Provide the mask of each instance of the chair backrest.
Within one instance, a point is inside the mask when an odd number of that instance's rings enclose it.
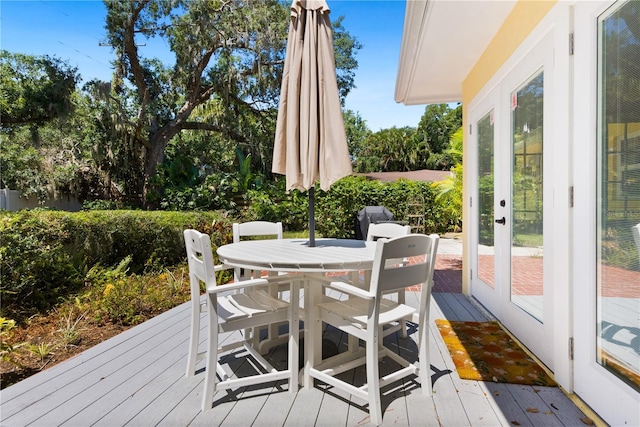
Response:
[[[204,282],[207,289],[211,288],[216,286],[215,270],[211,245],[209,235],[205,234],[193,229],[188,229],[183,232],[184,236],[188,262],[192,301],[199,301],[200,293],[200,282]]]
[[[241,241],[243,237],[266,236],[271,236],[272,238],[281,239],[283,238],[283,230],[281,222],[255,221],[248,221],[250,222],[238,223],[233,223],[233,242],[237,243]],[[246,271],[243,276],[241,268],[234,268],[234,281],[239,281],[248,278],[260,277],[263,272]]]
[[[375,223],[369,225],[367,237],[366,241],[374,241],[380,238],[392,238],[401,236],[411,234],[411,227],[408,225],[402,225],[395,223]]]
[[[420,313],[422,314],[426,309],[423,305],[429,303],[431,290],[433,286],[433,275],[439,240],[439,235],[433,234],[428,236],[423,234],[412,234],[391,239],[378,239],[371,278],[370,291],[376,294],[376,300],[380,301],[382,294],[416,285],[421,285],[421,294]]]
[[[283,230],[281,222],[255,221],[249,221],[251,222],[239,223],[233,223],[233,242],[236,243],[241,241],[242,237],[259,236],[273,236],[278,239],[283,239]]]

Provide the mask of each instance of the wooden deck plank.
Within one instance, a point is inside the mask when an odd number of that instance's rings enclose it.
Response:
[[[191,425],[252,425],[265,404],[270,394],[277,394],[288,393],[285,388],[279,382],[254,385],[236,390],[220,390],[214,396],[211,409],[200,412],[201,388],[196,397],[197,407],[193,408],[193,402],[185,402],[181,411],[187,411],[187,415],[196,414]],[[255,371],[251,363],[246,360],[244,351],[231,351],[224,359],[225,363],[231,363],[235,377],[253,375]],[[163,420],[163,425],[172,425],[168,421],[172,421],[177,417],[173,415],[167,419]],[[233,412],[232,418],[228,415],[221,419],[221,415],[226,411]],[[274,366],[278,368],[277,357],[273,362]]]
[[[325,394],[320,390],[316,388],[311,388],[309,389],[301,389],[297,394],[290,411],[289,415],[283,425],[283,426],[287,427],[312,426],[317,422],[318,414]]]
[[[23,397],[28,395],[31,400],[38,401],[60,386],[54,381],[59,380],[60,384],[64,385],[74,380],[67,372],[71,372],[78,377],[82,377],[93,368],[91,363],[94,359],[102,357],[108,359],[116,359],[133,344],[137,345],[147,339],[166,329],[167,325],[174,323],[174,316],[180,317],[180,315],[185,309],[184,304],[157,316],[151,321],[130,329],[71,358],[62,363],[55,365],[29,378],[1,391],[3,414],[10,414],[17,410],[21,410],[20,405],[28,406],[33,403]],[[40,388],[44,384],[48,386],[44,388]]]
[[[176,420],[190,420],[196,417],[200,412],[201,393],[204,377],[204,361],[200,361],[196,366],[197,375],[187,378],[184,374],[184,368],[186,364],[186,351],[181,360],[171,371],[164,371],[161,376],[167,376],[167,383],[175,379],[174,385],[161,391],[145,406],[137,406],[132,402],[132,406],[138,409],[138,413],[134,417],[127,421],[127,425],[156,425],[160,423],[167,425],[176,425]],[[103,425],[124,425],[107,416]],[[226,342],[234,337],[236,333],[227,333],[220,336],[222,341]],[[219,391],[213,396],[215,401],[226,395],[226,391]],[[204,350],[202,343],[200,350]]]
[[[75,364],[74,368],[65,371],[65,375],[57,375],[42,382],[37,375],[26,379],[36,385],[23,395],[25,399],[13,399],[7,403],[8,407],[6,413],[3,399],[3,420],[10,423],[14,414],[21,414],[19,424],[27,424],[47,416],[42,421],[51,424],[64,421],[71,415],[70,411],[74,408],[81,410],[107,392],[109,388],[129,379],[130,373],[143,368],[146,365],[156,369],[152,364],[159,356],[147,358],[149,351],[163,343],[173,343],[172,339],[178,339],[174,346],[187,347],[183,335],[189,323],[179,322],[171,324],[168,328],[153,328],[140,335],[143,341],[130,340],[124,341],[122,345],[114,347],[88,358],[80,357],[83,363]],[[12,405],[16,401],[21,401],[20,412],[15,412]],[[73,400],[73,406],[68,404]],[[63,380],[69,378],[68,383]]]
[[[489,400],[487,391],[480,382],[460,380],[457,381],[454,379],[460,400],[463,404],[467,417],[470,421],[471,425],[476,426],[493,426],[500,425],[501,421],[494,408],[491,400]]]
[[[584,413],[569,399],[563,394],[559,394],[557,388],[553,387],[541,387],[537,389],[539,395],[551,409],[560,421],[562,425],[568,426],[573,425],[581,425],[586,423],[582,419],[586,418]]]
[[[368,411],[368,405],[363,400],[352,395],[350,395],[346,401],[349,407],[347,419],[347,425],[351,426],[358,425],[356,426],[370,425],[370,415]],[[366,371],[364,365],[350,372],[346,372],[342,374],[342,377],[347,377],[348,375],[352,375],[351,381],[355,384],[364,384],[366,381]],[[383,412],[387,406],[383,404]],[[334,395],[338,392],[333,390]],[[327,396],[327,398],[331,398],[331,396]]]
[[[259,385],[261,386],[247,387],[239,397],[233,410],[235,415],[233,418],[226,418],[223,422],[218,425],[223,426],[236,426],[240,425],[247,426],[253,425],[254,422],[261,410],[264,408],[267,401],[268,394],[273,391],[274,387],[270,386]],[[216,411],[215,407],[207,412]]]
[[[182,374],[171,387],[164,389],[162,393],[155,399],[145,406],[141,406],[137,414],[125,423],[118,423],[117,418],[104,417],[104,425],[112,425],[141,426],[158,425],[164,422],[168,414],[186,425],[200,412],[200,402],[201,392],[203,385],[203,375],[198,375],[186,378]],[[180,408],[185,408],[184,412]],[[178,425],[174,423],[171,425]]]
[[[467,416],[464,406],[459,397],[458,391],[450,375],[439,378],[435,385],[433,399],[440,424],[444,426],[464,426],[471,425],[470,421]]]
[[[433,297],[442,309],[443,313],[447,319],[454,319],[464,321],[483,321],[487,320],[485,316],[464,297],[464,301],[458,296],[463,297],[462,294],[438,293],[434,293]]]
[[[84,424],[112,426],[117,425],[123,425],[136,416],[139,411],[159,397],[166,389],[172,386],[184,376],[176,374],[184,368],[183,362],[184,358],[182,354],[174,355],[169,354],[157,361],[158,365],[143,369],[132,377],[121,383],[88,405],[74,416],[65,421],[65,424],[72,425]],[[114,407],[108,407],[102,403],[106,400],[111,401],[122,401]],[[136,386],[140,388],[132,391]],[[159,376],[158,369],[162,372]]]
[[[408,423],[409,426],[433,426],[440,425],[433,398],[426,396],[420,392],[408,393],[405,399]]]
[[[324,384],[317,387],[325,394],[322,399],[317,416],[316,426],[330,427],[340,425],[344,425],[346,419],[348,419],[351,408],[348,403],[350,400],[350,395],[345,392],[331,388],[329,393],[324,390],[327,386]],[[346,374],[342,374],[340,378],[350,375],[352,379],[354,374],[353,371]]]
[[[237,402],[226,397],[227,393],[222,390],[214,395],[215,408],[207,411],[200,411],[200,405],[202,398],[202,384],[199,384],[192,392],[175,407],[165,415],[166,416],[156,425],[169,427],[182,426],[219,426],[226,418],[230,416]]]
[[[163,372],[181,361],[184,357],[184,349],[187,344],[180,328],[174,332],[173,328],[135,347],[131,351],[124,353],[125,358],[118,360],[119,364],[117,367],[110,363],[96,367],[92,373],[93,381],[88,387],[72,387],[75,393],[75,404],[83,408],[75,414],[71,414],[66,404],[62,404],[47,412],[45,419],[47,423],[58,424],[68,422],[75,425],[76,420],[81,424],[92,424],[105,415],[109,410],[120,405],[133,393],[141,393],[146,385],[158,376],[158,372]],[[103,404],[104,400],[112,402],[110,408]],[[147,390],[155,391],[156,387],[151,387]],[[68,393],[65,391],[56,393],[62,395]],[[73,383],[78,385],[79,381]]]
[[[439,397],[433,398],[436,402],[436,409],[439,415],[442,425],[500,425],[500,420],[484,390],[474,381],[464,381],[459,378],[454,364],[435,324],[431,323],[430,329],[431,337],[431,350],[430,354],[432,366],[437,359],[442,376],[438,378],[434,386],[435,396],[445,394],[444,404],[438,405]],[[455,405],[458,414],[441,414],[448,404]]]
[[[125,332],[69,360],[1,391],[1,426],[24,425],[116,425],[140,426],[221,425],[289,426],[312,425],[366,425],[370,419],[366,405],[334,390],[324,391],[321,386],[291,394],[286,389],[286,383],[275,393],[268,387],[239,390],[236,395],[221,391],[215,395],[213,409],[201,413],[200,404],[204,374],[202,361],[196,375],[189,378],[184,377],[188,339],[189,307],[185,304]],[[482,313],[461,294],[434,294],[429,321],[430,351],[434,397],[424,397],[416,381],[390,386],[392,393],[384,397],[384,425],[438,425],[447,426],[470,425],[510,425],[514,421],[523,425],[581,425],[582,412],[556,387],[548,388],[476,382],[460,379],[433,319],[450,316],[450,320],[481,320]],[[412,337],[406,341],[395,335],[386,338],[405,356],[417,351],[415,343],[415,324],[410,324]],[[345,335],[328,329],[323,338],[338,341],[340,351],[346,348]],[[275,349],[271,357],[278,363],[286,362],[286,348]],[[364,367],[342,375],[352,375],[355,382],[363,381]],[[407,302],[412,305],[418,303],[418,293],[407,292]],[[527,412],[527,408],[538,408],[538,413]],[[201,348],[204,349],[205,338],[201,338]]]
[[[519,425],[524,427],[533,426],[529,420],[525,415],[516,401],[514,396],[508,391],[506,384],[489,382],[486,386],[490,394],[489,396],[498,410],[498,415],[500,415],[502,420],[501,425]]]
[[[559,426],[563,425],[559,419],[555,416],[554,412],[539,395],[538,390],[542,387],[536,387],[514,384],[506,388],[514,397],[515,402],[519,406],[530,423],[535,426]],[[558,390],[556,386],[554,391]]]
[[[297,397],[297,393],[295,394],[290,393],[287,391],[270,394],[261,410],[257,415],[252,425],[255,427],[265,426],[263,427],[280,426],[284,424],[291,411],[293,404]]]

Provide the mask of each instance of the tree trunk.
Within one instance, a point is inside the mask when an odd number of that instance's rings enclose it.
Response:
[[[145,209],[150,209],[154,207],[149,205],[148,200],[148,193],[152,190],[150,180],[156,173],[157,167],[163,163],[165,151],[169,141],[182,130],[185,122],[189,117],[193,109],[197,104],[193,102],[187,102],[181,109],[174,120],[171,121],[149,136],[149,147],[147,150],[145,162],[145,170],[143,190],[143,205]]]
[[[156,174],[157,168],[163,162],[165,149],[170,139],[180,131],[174,128],[175,123],[172,122],[153,134],[151,136],[149,140],[150,146],[147,150],[145,162],[144,180],[142,202],[145,209],[151,209],[155,207],[150,205],[148,202],[148,197],[149,193],[152,189],[150,179]]]

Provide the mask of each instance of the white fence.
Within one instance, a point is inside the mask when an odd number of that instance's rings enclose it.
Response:
[[[0,209],[11,211],[16,211],[27,208],[48,207],[66,211],[76,212],[81,209],[81,204],[78,200],[69,197],[57,198],[49,198],[41,204],[36,197],[26,198],[21,196],[20,192],[16,190],[0,189]]]

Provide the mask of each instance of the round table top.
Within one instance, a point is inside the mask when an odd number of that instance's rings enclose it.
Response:
[[[217,254],[221,262],[236,267],[258,270],[315,272],[368,270],[372,268],[375,251],[376,243],[350,239],[316,239],[316,246],[310,248],[308,239],[293,239],[248,240],[222,246],[217,249]]]

